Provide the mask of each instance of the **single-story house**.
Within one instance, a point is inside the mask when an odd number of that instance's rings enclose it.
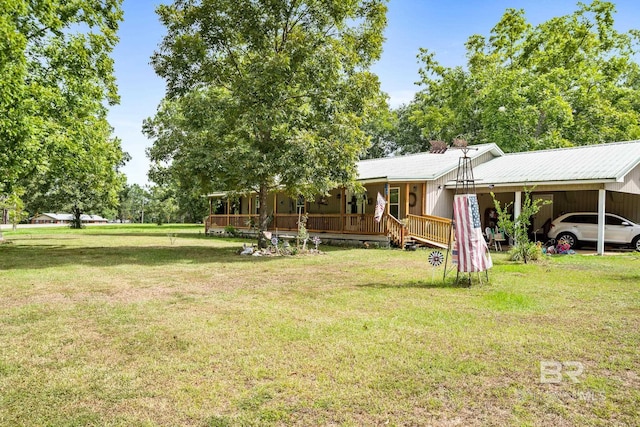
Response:
[[[388,239],[399,246],[410,240],[445,248],[449,240],[453,200],[456,190],[457,171],[464,151],[456,148],[450,148],[443,152],[432,152],[359,161],[358,166],[358,180],[366,190],[360,194],[353,193],[344,188],[337,188],[311,202],[299,198],[294,199],[275,191],[269,201],[268,209],[272,218],[270,230],[297,230],[298,211],[308,214],[307,229],[311,232],[332,234],[363,240]],[[564,212],[581,211],[596,211],[616,213],[640,223],[640,141],[624,142],[519,153],[505,154],[495,143],[470,146],[467,155],[473,168],[473,181],[482,213],[493,207],[492,191],[501,203],[513,202],[514,215],[518,216],[524,189],[532,189],[533,197],[544,198],[553,202],[544,206],[534,220],[534,229],[540,229],[547,218],[555,218]],[[206,232],[230,225],[237,228],[249,228],[257,222],[257,198],[255,194],[248,194],[236,200],[227,199],[225,193],[209,194],[210,214],[205,221]],[[377,193],[383,194],[387,202],[384,220],[379,223],[373,219]]]
[[[72,214],[62,213],[43,213],[30,219],[30,224],[68,224],[72,222],[73,216]],[[94,215],[82,214],[80,218],[83,223],[88,224],[107,223],[108,220],[98,215]]]

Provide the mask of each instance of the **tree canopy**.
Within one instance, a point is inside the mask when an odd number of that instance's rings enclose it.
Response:
[[[106,119],[107,106],[119,102],[110,54],[118,40],[116,34],[119,22],[122,18],[121,0],[76,0],[71,2],[60,0],[4,0],[0,7],[0,107],[0,193],[13,194],[20,189],[27,189],[24,196],[35,210],[44,197],[48,206],[62,204],[73,206],[80,199],[96,199],[90,204],[113,204],[117,199],[117,192],[124,179],[117,169],[129,158],[122,151],[119,140],[111,136],[112,130]]]
[[[364,129],[371,139],[371,145],[365,154],[361,158],[378,158],[393,155],[398,155],[428,151],[430,147],[429,140],[422,134],[422,130],[413,119],[413,113],[416,108],[415,104],[411,103],[402,105],[394,109],[390,110],[384,107],[365,124]]]
[[[494,142],[507,152],[628,140],[640,138],[640,70],[636,61],[640,34],[636,29],[623,34],[614,29],[614,4],[597,0],[588,5],[580,3],[573,14],[553,18],[534,27],[526,21],[524,10],[507,9],[488,37],[477,35],[471,36],[466,43],[468,67],[444,67],[437,62],[433,52],[422,48],[419,56],[422,66],[420,70],[422,88],[412,105],[412,120],[421,127],[424,137],[449,141],[459,135],[475,143]]]
[[[377,77],[367,69],[381,54],[386,14],[386,0],[241,0],[176,0],[173,4],[159,6],[157,11],[163,24],[167,27],[167,34],[151,61],[157,73],[167,81],[167,94],[154,117],[145,121],[144,132],[155,141],[148,153],[154,165],[151,175],[156,180],[170,175],[181,185],[199,185],[202,190],[256,191],[260,198],[260,222],[262,231],[267,227],[266,197],[268,192],[278,188],[308,197],[325,192],[338,184],[352,182],[355,177],[355,163],[369,143],[360,125],[384,103]]]

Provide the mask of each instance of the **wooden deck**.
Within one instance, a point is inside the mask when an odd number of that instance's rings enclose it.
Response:
[[[389,242],[402,248],[408,240],[435,247],[446,248],[448,244],[451,231],[451,220],[444,218],[432,216],[420,216],[410,215],[403,222],[386,214],[381,222],[375,221],[374,216],[366,214],[308,214],[306,228],[313,235],[317,235],[328,240],[344,240],[380,242]],[[246,233],[256,233],[254,225],[258,223],[258,217],[254,215],[243,214],[239,215],[229,214],[209,216],[205,221],[205,229],[206,233],[217,232],[223,232],[225,227],[231,226]],[[269,230],[276,233],[289,234],[297,232],[298,215],[292,214],[276,214],[269,225]]]

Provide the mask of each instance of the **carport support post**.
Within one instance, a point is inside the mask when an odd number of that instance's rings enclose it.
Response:
[[[605,224],[605,203],[606,189],[599,189],[598,196],[598,229],[597,252],[598,255],[603,255],[604,253]]]
[[[516,191],[514,197],[514,208],[513,210],[514,220],[517,224],[519,217],[521,213],[522,201],[522,192],[520,191]]]
[[[514,203],[514,220],[518,219],[521,213],[522,201],[522,193],[521,191],[517,191],[515,192]]]

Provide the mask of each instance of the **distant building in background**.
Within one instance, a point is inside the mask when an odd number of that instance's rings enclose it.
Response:
[[[30,221],[31,224],[69,224],[72,220],[74,215],[63,213],[44,213],[32,218]],[[81,221],[86,224],[108,223],[108,220],[98,215],[93,215],[81,214]]]

